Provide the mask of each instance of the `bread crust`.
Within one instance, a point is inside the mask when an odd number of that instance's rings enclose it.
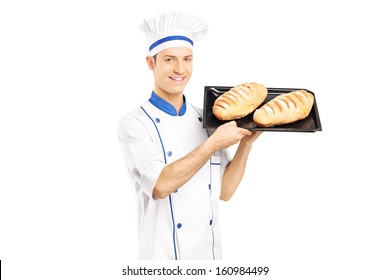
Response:
[[[232,88],[228,91],[219,96],[215,101],[212,109],[214,114],[218,119],[223,121],[236,119],[244,117],[248,115],[258,108],[265,99],[268,93],[267,89],[264,85],[254,82],[244,83]]]
[[[258,126],[265,127],[271,127],[277,125],[287,124],[306,118],[309,114],[311,110],[314,103],[314,95],[309,92],[305,90],[296,90],[288,93],[283,94],[279,95],[265,104],[255,111],[253,116],[253,120]]]

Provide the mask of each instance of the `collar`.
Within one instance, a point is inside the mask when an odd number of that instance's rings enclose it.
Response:
[[[159,109],[168,114],[172,116],[177,116],[177,112],[174,106],[160,97],[153,91],[152,92],[150,99],[149,97],[149,102]],[[180,109],[179,112],[179,116],[183,116],[185,114],[186,110],[186,99],[184,95],[183,97],[184,101],[183,105]]]

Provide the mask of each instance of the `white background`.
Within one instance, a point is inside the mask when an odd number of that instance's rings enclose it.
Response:
[[[389,213],[390,203],[388,110],[390,50],[388,27],[390,23],[385,1],[217,1],[89,1],[85,0],[41,1],[0,1],[0,255],[3,279],[126,279],[121,274],[122,267],[136,264],[137,229],[136,202],[117,139],[117,125],[120,117],[148,98],[153,86],[153,78],[145,63],[147,44],[138,27],[143,19],[168,11],[194,12],[210,25],[208,34],[195,48],[194,74],[186,90],[187,98],[199,107],[203,107],[203,89],[205,85],[233,86],[246,81],[257,81],[269,87],[303,87],[315,92],[323,130],[315,133],[294,133],[266,132],[255,143],[242,184],[230,202],[221,202],[220,213],[225,263],[267,265],[273,270],[267,279],[389,279],[390,247]]]

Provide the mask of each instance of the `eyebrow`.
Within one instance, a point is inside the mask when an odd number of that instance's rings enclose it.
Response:
[[[165,55],[162,57],[167,58],[181,58],[173,55],[172,55]],[[192,58],[193,57],[192,53],[191,55],[187,55],[182,58]]]

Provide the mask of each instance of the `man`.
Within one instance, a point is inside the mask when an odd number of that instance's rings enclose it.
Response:
[[[221,259],[221,248],[218,221],[218,199],[228,200],[232,197],[243,176],[248,156],[254,141],[260,134],[239,127],[232,121],[220,126],[210,135],[202,126],[202,111],[189,104],[184,95],[184,89],[191,76],[193,67],[193,42],[204,36],[208,26],[195,16],[175,13],[166,13],[149,20],[145,20],[142,27],[149,41],[149,54],[146,58],[147,65],[154,75],[154,89],[149,100],[133,111],[127,114],[120,120],[118,134],[127,167],[136,190],[139,203],[139,259],[178,259],[185,260],[204,259]],[[240,142],[233,159],[231,161],[227,148]]]

